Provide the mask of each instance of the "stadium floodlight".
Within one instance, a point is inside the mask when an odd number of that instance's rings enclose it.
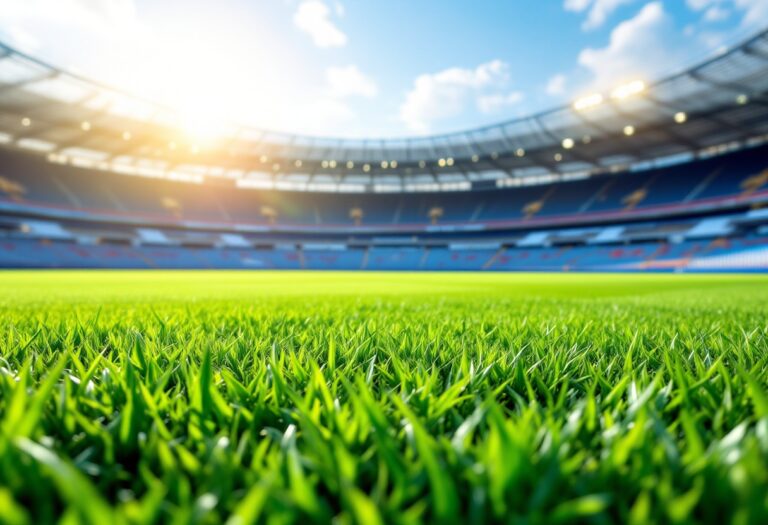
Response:
[[[302,167],[302,163],[303,164],[301,160],[296,160],[294,164],[296,165],[294,166],[298,168]]]
[[[176,143],[174,141],[170,141],[168,145],[168,148],[173,151],[174,149],[175,151],[177,146]]]
[[[526,152],[525,151],[523,148],[517,148],[515,152],[515,155],[518,157],[524,157]]]
[[[124,131],[122,135],[123,140],[127,141],[131,140],[132,136],[132,134],[128,131]]]
[[[491,158],[494,160],[497,160],[499,156],[500,155],[496,152],[492,152],[491,154]]]
[[[749,97],[745,94],[741,94],[737,96],[736,101],[738,105],[744,105],[748,103],[749,101]]]
[[[337,167],[337,162],[335,160],[331,160],[330,162],[329,160],[329,167],[332,168],[332,169]]]
[[[386,161],[381,161],[381,168],[383,169],[387,169],[389,167],[389,163]]]
[[[398,165],[398,162],[396,160],[392,160],[391,162],[390,160],[390,166],[392,169],[396,169]]]
[[[576,100],[573,104],[573,108],[578,111],[582,111],[590,109],[599,106],[604,100],[603,95],[599,93],[595,93],[580,98]]]
[[[198,145],[192,145],[190,149],[191,154],[193,155],[197,155],[200,151],[200,149]]]
[[[611,98],[618,100],[622,100],[634,96],[643,92],[646,88],[646,83],[638,79],[633,81],[619,86],[611,92]]]
[[[585,135],[582,139],[583,144],[590,144],[592,140],[592,137],[589,135]]]
[[[561,153],[557,153],[554,155],[554,159],[557,163],[558,162],[562,161],[563,157]]]
[[[446,159],[446,162],[447,166],[453,166],[454,164],[454,159],[451,157],[450,157]]]
[[[321,167],[324,169],[326,169],[328,168],[329,164],[327,160],[323,160],[321,163]]]
[[[22,118],[21,123],[23,127],[27,127],[31,126],[31,119],[27,117],[23,117],[25,118]]]
[[[90,131],[91,127],[91,125],[89,121],[84,121],[81,123],[81,127],[82,131],[86,131],[84,132]]]
[[[473,163],[477,163],[479,160],[479,156],[475,154],[476,155],[472,155],[471,159]]]
[[[262,155],[260,158],[260,162],[263,163],[267,163],[268,161],[268,157],[266,155]]]
[[[442,158],[441,157],[438,161],[439,168],[440,167],[445,167],[446,165],[446,159]]]
[[[275,172],[279,171],[280,169],[280,164],[276,163],[274,163],[272,167]]]
[[[674,119],[676,123],[681,124],[686,122],[687,120],[687,114],[684,112],[678,112],[674,115]]]
[[[371,168],[370,164],[364,164],[363,169],[364,172],[370,172]]]
[[[419,166],[422,170],[423,169],[426,167],[426,162],[424,160],[420,160],[422,161],[419,161]]]
[[[354,167],[354,162],[352,161],[347,161],[346,165],[347,169],[353,169]]]
[[[562,142],[562,147],[565,149],[571,149],[574,147],[575,143],[573,139],[571,138],[565,138]]]
[[[623,133],[627,136],[633,136],[635,133],[635,127],[631,125],[628,125],[623,128]]]

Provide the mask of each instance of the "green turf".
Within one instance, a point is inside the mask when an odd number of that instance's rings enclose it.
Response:
[[[0,523],[315,523],[630,523],[768,523],[768,278],[742,276],[560,275],[184,272],[0,272]]]

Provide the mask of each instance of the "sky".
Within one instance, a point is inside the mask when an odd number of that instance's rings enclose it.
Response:
[[[486,125],[569,103],[581,96],[639,79],[650,82],[711,56],[768,26],[768,0],[0,0],[0,40],[56,65],[178,109],[201,123],[214,118],[271,130],[331,137],[384,138],[446,133]]]

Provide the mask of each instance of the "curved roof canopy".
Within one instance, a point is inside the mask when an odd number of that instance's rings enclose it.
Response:
[[[0,43],[0,143],[48,155],[50,160],[143,175],[200,181],[207,177],[228,177],[242,186],[331,191],[449,190],[512,185],[574,177],[699,154],[765,140],[768,129],[768,29],[733,48],[683,72],[647,85],[639,79],[604,93],[593,93],[567,105],[518,119],[456,133],[403,139],[334,139],[287,134],[225,124],[210,124],[197,138],[184,132],[181,117],[170,109],[62,70]]]

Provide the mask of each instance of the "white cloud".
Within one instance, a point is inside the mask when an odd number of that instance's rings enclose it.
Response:
[[[563,74],[557,74],[549,79],[545,90],[548,94],[552,96],[560,96],[565,94],[566,89],[567,77]]]
[[[135,31],[138,22],[134,0],[0,0],[0,38],[6,39],[19,48],[29,52],[38,52],[57,35],[77,35],[84,40],[90,38],[107,39],[113,41]],[[72,40],[68,39],[58,44],[58,47],[66,47],[72,44]]]
[[[663,37],[669,23],[660,1],[655,1],[645,5],[635,17],[619,24],[611,33],[610,41],[607,47],[597,49],[589,48],[582,50],[578,58],[579,64],[592,71],[596,88],[603,89],[619,82],[636,78],[647,78],[658,72],[655,68],[665,64],[670,64],[670,47]]]
[[[588,11],[587,18],[581,27],[585,30],[595,29],[603,25],[609,16],[616,10],[623,5],[633,2],[635,0],[565,0],[564,5],[565,10],[573,12],[583,12]]]
[[[331,19],[331,9],[323,2],[319,0],[303,0],[294,14],[293,20],[296,27],[310,36],[316,46],[322,48],[343,47],[347,42],[347,37],[335,24]]]
[[[281,117],[280,127],[290,132],[294,132],[298,129],[305,133],[322,134],[327,134],[329,129],[339,129],[337,126],[356,120],[356,113],[343,101],[331,98],[317,98],[292,108],[288,105],[284,105],[284,113]]]
[[[570,11],[579,12],[586,10],[594,0],[565,0],[564,6],[566,10]]]
[[[704,17],[705,20],[709,22],[715,22],[722,21],[726,19],[730,16],[730,11],[727,9],[720,6],[712,6],[706,10]]]
[[[518,91],[514,91],[509,93],[503,94],[498,93],[496,94],[483,95],[477,98],[477,106],[480,111],[484,113],[493,113],[507,107],[519,104],[524,98],[524,94]]]
[[[359,96],[367,98],[372,98],[376,96],[378,92],[378,88],[375,82],[369,77],[364,74],[354,65],[350,65],[342,67],[330,67],[325,71],[326,80],[332,95],[338,97]]]
[[[133,20],[136,16],[136,8],[133,0],[0,0],[0,18],[5,20],[16,19],[38,20],[43,19],[58,20],[64,23],[77,23],[85,25],[109,23],[119,25]]]
[[[768,0],[687,0],[687,4],[693,11],[704,11],[704,19],[711,22],[723,20],[729,13],[729,6],[743,13],[742,26],[753,28],[759,28],[763,27],[768,19]]]
[[[12,45],[21,50],[27,52],[35,52],[39,50],[41,46],[40,41],[29,32],[20,26],[10,26],[5,28],[4,32]]]
[[[743,25],[753,27],[763,27],[768,19],[768,0],[735,0],[735,6],[744,12]]]
[[[687,0],[686,2],[688,6],[692,9],[696,11],[701,11],[708,7],[712,5],[721,3],[724,0]]]
[[[421,74],[415,81],[413,88],[406,96],[399,113],[400,119],[412,131],[419,133],[427,133],[433,121],[457,115],[463,111],[468,100],[474,95],[481,94],[481,90],[502,87],[508,80],[508,65],[500,60],[494,60],[470,69],[454,67],[432,74]]]
[[[73,0],[74,3],[80,5],[85,9],[104,19],[114,21],[124,20],[128,18],[132,18],[136,16],[136,8],[133,0]]]

